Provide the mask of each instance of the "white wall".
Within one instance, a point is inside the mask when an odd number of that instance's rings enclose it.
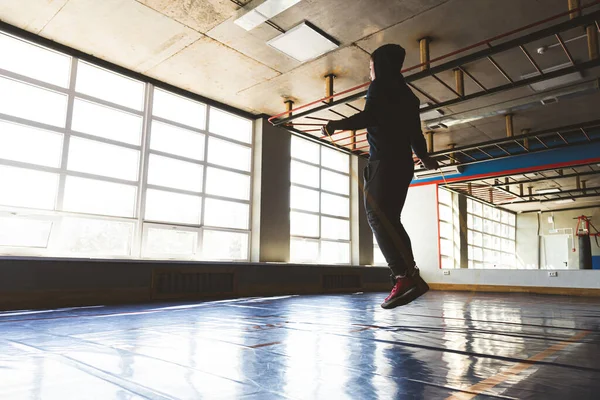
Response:
[[[557,287],[568,288],[600,288],[600,271],[594,270],[560,270],[557,277],[549,277],[547,270],[532,269],[524,270],[491,270],[457,269],[447,270],[451,275],[444,275],[439,266],[437,197],[435,184],[416,187],[411,187],[402,216],[402,220],[411,238],[413,249],[417,263],[425,280],[432,283],[481,285]],[[523,261],[537,265],[537,227],[534,213],[533,218],[526,214],[521,214],[517,219],[518,229],[523,228],[517,234],[517,241],[523,244],[520,248]],[[595,209],[566,212],[561,215],[555,214],[555,227],[575,227],[576,220],[570,219],[583,213],[594,216],[592,222],[597,221],[596,226],[600,225],[600,209]],[[548,213],[541,216],[544,221],[541,226],[542,231],[552,229],[547,220]],[[592,243],[593,255],[600,255],[600,249]],[[529,246],[531,251],[523,252],[523,246]],[[521,216],[526,217],[518,221]]]
[[[410,236],[414,255],[418,266],[424,276],[439,269],[438,223],[436,185],[423,185],[425,186],[410,187],[401,220]]]
[[[517,257],[522,268],[530,268],[539,269],[538,260],[538,213],[517,214]],[[592,223],[599,227],[600,223],[600,208],[596,207],[578,210],[574,210],[555,212],[542,212],[539,216],[539,235],[545,236],[558,234],[550,232],[554,229],[558,229],[571,228],[574,235],[577,222],[575,218],[581,215],[592,216]],[[579,248],[577,236],[574,238],[576,251],[574,252],[570,250],[568,254],[568,269],[579,269]],[[545,255],[549,250],[542,239],[540,253],[541,268],[545,268],[546,262]],[[594,239],[592,237],[592,256],[600,256],[600,247],[596,246]],[[548,217],[553,215],[554,224],[549,223]]]

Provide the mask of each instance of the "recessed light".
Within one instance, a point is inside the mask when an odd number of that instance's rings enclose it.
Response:
[[[549,188],[547,189],[542,189],[536,190],[536,193],[539,194],[543,194],[558,193],[562,191],[558,188]]]
[[[306,22],[304,22],[299,25],[267,42],[267,44],[300,62],[305,62],[313,59],[338,48],[338,44],[323,34]]]
[[[574,200],[576,199],[561,199],[563,200],[559,200],[552,202],[555,204],[568,204],[576,201]]]
[[[302,0],[266,0],[266,1],[234,21],[235,24],[248,31],[256,27],[262,23],[270,19],[301,1]]]

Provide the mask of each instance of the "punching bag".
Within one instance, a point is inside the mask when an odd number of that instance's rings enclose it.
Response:
[[[591,241],[589,235],[578,236],[579,250],[579,269],[592,269],[592,262]]]

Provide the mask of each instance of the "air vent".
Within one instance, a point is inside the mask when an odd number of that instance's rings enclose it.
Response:
[[[153,298],[180,298],[206,296],[214,295],[231,294],[234,292],[234,273],[222,273],[202,272],[190,270],[168,271],[153,271]]]
[[[557,101],[559,100],[555,97],[549,97],[551,98],[546,98],[541,100],[541,104],[546,105],[547,105],[559,102]]]
[[[361,289],[361,282],[360,275],[340,274],[336,274],[334,275],[323,275],[323,289],[329,290],[342,289]]]

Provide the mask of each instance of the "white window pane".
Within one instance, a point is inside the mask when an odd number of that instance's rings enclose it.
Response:
[[[473,229],[479,231],[483,231],[483,223],[481,218],[479,217],[474,217],[473,220]]]
[[[454,259],[450,257],[442,256],[442,268],[445,269],[453,269],[454,267]]]
[[[328,168],[342,172],[349,172],[349,155],[336,150],[321,146],[321,165]]]
[[[321,217],[321,237],[327,239],[350,240],[350,223],[348,220],[334,219],[336,218]]]
[[[136,145],[140,145],[141,141],[142,117],[127,113],[122,112],[108,107],[98,105],[85,101],[79,99],[75,99],[72,126],[72,130],[113,140]]]
[[[448,205],[452,205],[452,196],[450,192],[441,188],[438,188],[438,198],[439,202]]]
[[[290,212],[290,234],[293,235],[298,236],[319,237],[319,217],[316,215],[309,214],[297,212]]]
[[[203,237],[203,258],[211,260],[248,260],[248,233],[228,232],[204,230]]]
[[[201,197],[197,196],[174,193],[152,189],[148,189],[146,196],[145,219],[148,220],[178,223],[195,225],[199,225],[201,220]]]
[[[341,264],[350,262],[350,243],[345,243],[322,241],[321,244],[321,261],[325,264]]]
[[[67,96],[65,95],[8,79],[0,77],[0,113],[60,127],[65,127]]]
[[[340,174],[325,170],[321,170],[321,189],[341,194],[349,195],[350,187],[350,180],[349,176]]]
[[[453,257],[453,246],[452,241],[446,240],[447,239],[440,238],[440,240],[441,254],[446,256]]]
[[[374,246],[374,251],[373,249],[374,255],[374,265],[387,265],[387,262],[381,250],[378,246]]]
[[[473,247],[473,259],[477,261],[483,261],[483,252],[481,248],[477,247]]]
[[[106,215],[128,217],[133,217],[134,213],[137,188],[133,186],[76,177],[68,176],[65,185],[64,210],[67,211]]]
[[[216,134],[235,140],[247,143],[252,143],[252,121],[234,115],[211,107],[210,112],[209,132]]]
[[[61,223],[61,232],[59,242],[63,252],[75,255],[118,256],[130,256],[132,243],[134,234],[134,223],[115,221],[65,217]]]
[[[484,219],[483,222],[484,229],[483,229],[485,233],[488,233],[493,234],[494,230],[493,229],[493,224],[491,220]]]
[[[210,194],[238,199],[246,200],[250,200],[250,176],[210,167],[207,167],[207,175],[206,192]]]
[[[509,212],[501,211],[501,221],[503,224],[507,224],[508,223],[509,215],[511,214],[507,213]]]
[[[291,182],[303,185],[312,187],[319,188],[319,174],[320,168],[296,161],[291,161]]]
[[[149,159],[148,180],[148,184],[174,188],[198,192],[202,192],[203,178],[203,166],[198,164],[191,163],[151,154]]]
[[[294,186],[291,186],[290,193],[290,208],[295,209],[315,212],[319,212],[319,192],[314,190],[307,189]]]
[[[241,170],[246,171],[250,171],[251,167],[251,148],[249,147],[239,145],[214,138],[209,138],[208,151],[208,162],[214,164]]]
[[[52,221],[39,220],[35,219],[28,219],[20,217],[0,217],[0,246],[19,247],[46,248],[48,244],[48,241],[53,224]]]
[[[477,232],[473,232],[473,245],[481,247],[483,244],[483,236],[481,233]]]
[[[249,225],[249,205],[241,203],[231,202],[207,198],[205,201],[205,210],[204,225],[218,227],[240,229],[248,229]]]
[[[297,238],[291,238],[290,247],[290,260],[293,262],[304,263],[302,262],[311,263],[317,263],[319,259],[319,242],[314,240],[310,240]]]
[[[147,227],[147,234],[144,249],[144,256],[155,255],[159,255],[164,257],[181,258],[189,258],[196,254],[198,239],[198,232],[189,231],[173,228],[169,229],[165,228]]]
[[[77,69],[76,88],[77,92],[99,98],[107,101],[138,110],[142,110],[143,106],[144,88],[144,83],[123,76],[89,64],[79,61]]]
[[[159,89],[155,89],[153,99],[153,115],[193,127],[199,129],[205,129],[206,109],[205,105],[183,97],[163,91]]]
[[[452,209],[448,206],[441,204],[439,206],[439,216],[440,220],[451,222],[452,220]]]
[[[43,130],[21,125],[0,121],[0,158],[52,167],[59,167],[61,159],[63,135],[59,133]]]
[[[515,227],[516,217],[514,214],[510,213],[508,219],[509,226],[510,225]]]
[[[485,218],[489,219],[493,219],[493,208],[487,205],[484,205],[483,208],[483,214]]]
[[[453,237],[453,230],[452,225],[449,224],[445,222],[440,222],[440,237],[448,239],[452,239]]]
[[[296,136],[292,136],[291,141],[291,153],[292,157],[298,159],[306,161],[315,164],[320,164],[320,159],[319,151],[320,146],[316,143],[310,141]]]
[[[483,207],[482,203],[475,201],[473,201],[473,211],[475,215],[481,216]]]
[[[67,87],[69,82],[70,67],[71,59],[70,57],[7,35],[0,34],[0,63],[0,68],[7,70],[58,86]]]
[[[157,121],[153,121],[150,136],[150,147],[151,149],[197,160],[204,160],[205,135],[192,131],[183,129]]]
[[[69,143],[68,170],[134,181],[138,180],[139,156],[139,151],[72,136]]]
[[[0,165],[0,204],[13,206],[30,208],[47,209],[51,210],[55,208],[55,204],[58,185],[58,175],[51,173],[30,170],[5,166]]]
[[[345,217],[349,217],[349,209],[350,207],[348,198],[324,193],[321,193],[321,213],[336,216]]]

